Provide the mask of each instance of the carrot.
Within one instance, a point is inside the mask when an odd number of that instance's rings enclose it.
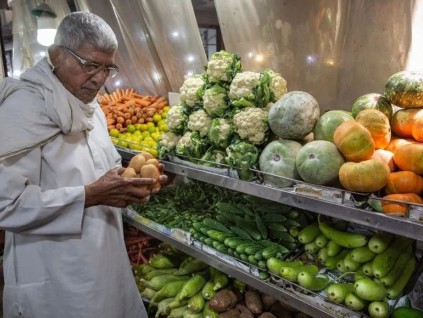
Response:
[[[133,98],[134,102],[144,107],[148,106],[151,103],[143,99],[137,98]]]
[[[111,125],[115,124],[115,119],[111,118],[107,118],[106,121],[107,121],[107,125]]]
[[[136,93],[132,93],[131,96],[132,97],[138,99],[136,98],[141,99],[143,99],[147,96],[140,94]]]

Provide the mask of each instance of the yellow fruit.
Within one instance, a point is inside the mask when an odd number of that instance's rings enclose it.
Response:
[[[147,137],[150,137],[150,133],[147,131],[143,131],[142,134],[141,134],[144,139]]]
[[[153,139],[153,140],[157,142],[158,141],[161,139],[161,134],[159,132],[155,132],[151,134],[151,136]]]
[[[130,124],[130,125],[127,126],[126,129],[127,127],[127,132],[130,133],[132,133],[136,131],[136,129],[135,125]]]
[[[111,129],[109,133],[110,136],[114,137],[118,137],[120,133],[118,129],[114,128],[115,129]]]
[[[163,118],[159,115],[161,114],[154,114],[153,117],[153,122],[157,123],[158,122]]]
[[[156,132],[156,128],[154,125],[153,127],[149,127],[148,130],[149,133],[151,134]]]
[[[167,124],[163,124],[158,127],[159,129],[159,131],[164,132],[168,132],[169,130]]]
[[[149,122],[146,124],[148,128],[146,129],[149,129],[151,127],[155,127],[155,123],[151,122]]]
[[[167,113],[170,109],[170,106],[164,106],[163,109],[163,111]]]
[[[147,131],[148,129],[148,125],[146,124],[138,124],[140,125],[139,128],[140,126],[139,130],[143,132],[143,131]]]
[[[117,144],[118,146],[126,148],[128,145],[128,143],[127,142],[123,140],[119,140]]]

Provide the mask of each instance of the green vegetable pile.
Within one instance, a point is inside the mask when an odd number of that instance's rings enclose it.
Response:
[[[159,157],[164,159],[171,155],[194,163],[212,167],[239,169],[239,177],[244,180],[252,180],[257,176],[250,168],[257,168],[259,154],[264,145],[269,138],[270,132],[268,122],[268,110],[272,104],[282,97],[287,91],[285,79],[278,73],[267,69],[260,73],[242,70],[240,56],[224,51],[213,53],[205,69],[205,74],[197,74],[185,80],[180,90],[181,94],[180,103],[171,108],[166,119],[169,131],[163,135],[158,144]]]
[[[194,238],[215,249],[259,268],[260,278],[264,279],[268,278],[266,260],[272,257],[282,257],[286,255],[298,245],[297,235],[312,219],[312,215],[283,204],[224,189],[220,187],[195,181],[163,189],[160,196],[150,198],[149,204],[132,206],[139,214],[169,228],[178,228],[190,232]]]

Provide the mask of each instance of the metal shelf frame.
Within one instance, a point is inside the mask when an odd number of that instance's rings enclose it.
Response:
[[[249,273],[240,269],[234,267],[221,260],[215,256],[208,254],[201,250],[191,245],[188,245],[158,231],[137,221],[132,217],[126,214],[123,214],[123,221],[137,228],[147,234],[171,245],[185,253],[200,260],[232,277],[236,278],[255,288],[276,298],[282,302],[287,304],[300,311],[313,317],[326,318],[339,318],[339,315],[333,314],[315,305],[310,303],[303,299],[299,298],[293,293],[268,282],[257,279]],[[363,317],[358,312],[356,317]]]
[[[253,182],[245,181],[214,173],[204,170],[167,161],[163,161],[166,171],[200,181],[263,198],[332,217],[338,218],[371,228],[388,232],[420,241],[423,241],[423,223],[404,218],[391,216],[376,212],[357,208],[350,206],[322,200],[281,189],[274,188]]]

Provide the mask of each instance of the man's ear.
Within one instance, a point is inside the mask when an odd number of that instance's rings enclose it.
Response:
[[[48,52],[50,59],[50,60],[53,64],[53,66],[62,53],[62,51],[58,45],[54,44],[48,48]]]

